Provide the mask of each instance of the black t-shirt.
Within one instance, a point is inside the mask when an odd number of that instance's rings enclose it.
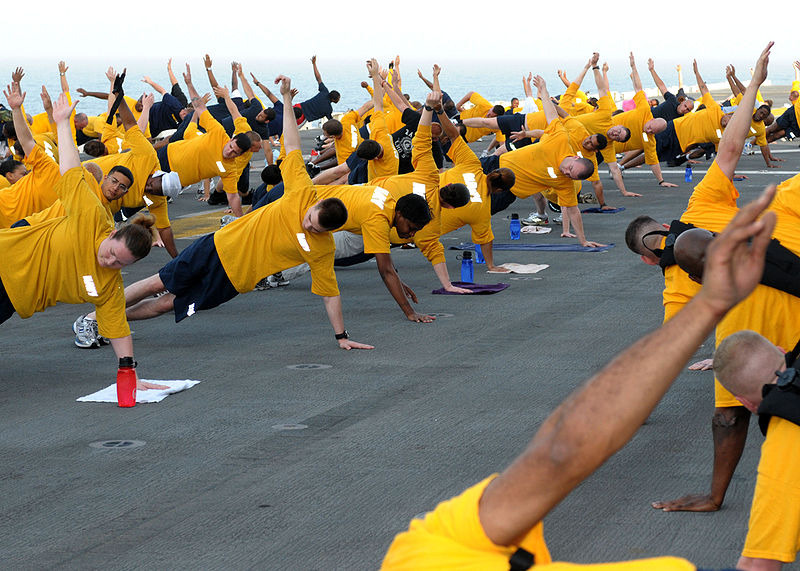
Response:
[[[662,118],[668,121],[670,121],[680,117],[677,110],[679,104],[675,95],[668,91],[664,93],[665,101],[654,108],[652,108],[652,114],[654,118]]]
[[[405,174],[414,171],[411,161],[413,146],[413,138],[421,119],[422,114],[408,107],[402,114],[401,119],[405,126],[391,134],[393,142],[398,154],[399,162],[398,174]],[[442,168],[444,161],[444,156],[441,144],[437,140],[432,142],[432,154],[438,168]]]

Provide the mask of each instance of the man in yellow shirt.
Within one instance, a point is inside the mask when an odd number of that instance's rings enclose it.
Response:
[[[720,382],[751,412],[759,415],[759,425],[766,438],[762,446],[746,541],[736,569],[781,570],[783,563],[793,562],[800,547],[800,449],[797,445],[800,435],[798,396],[797,352],[800,348],[800,343],[788,354],[755,331],[744,330],[727,337],[719,346],[714,356],[714,368]]]
[[[501,105],[493,105],[477,92],[469,91],[456,105],[456,109],[460,112],[460,117],[466,129],[462,135],[467,142],[473,142],[488,134],[499,130],[496,120],[493,123],[494,127],[483,124],[480,119],[492,119],[504,115],[506,109]],[[464,105],[468,102],[472,103],[472,107],[468,109],[464,109]],[[477,124],[473,125],[468,119],[478,119]]]
[[[214,308],[241,293],[250,292],[263,277],[304,262],[310,265],[312,276],[312,292],[323,297],[324,305],[339,345],[343,349],[369,349],[373,347],[350,340],[343,321],[340,297],[333,268],[334,244],[330,232],[347,221],[347,210],[338,199],[321,200],[306,172],[301,152],[299,131],[292,115],[284,114],[284,141],[288,156],[280,165],[287,192],[281,199],[255,211],[196,241],[154,275],[124,288],[128,320],[148,319],[173,311],[177,322],[201,310]],[[281,76],[277,79],[286,106],[291,108],[291,83],[288,77]],[[168,292],[156,299],[151,296],[162,291]]]
[[[772,197],[766,190],[757,201],[746,206],[715,242],[707,257],[704,287],[683,312],[624,351],[565,400],[544,422],[524,452],[507,469],[439,506],[421,518],[412,520],[408,530],[396,535],[382,563],[382,571],[413,569],[447,570],[468,568],[487,570],[530,569],[571,569],[583,566],[552,563],[542,536],[541,522],[552,509],[630,439],[649,416],[682,367],[726,312],[752,291],[764,266],[764,254],[775,217],[770,215],[757,219]],[[696,569],[686,560],[674,558],[661,558],[598,566],[603,569],[663,571]]]

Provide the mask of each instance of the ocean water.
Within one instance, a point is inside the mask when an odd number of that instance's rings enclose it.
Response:
[[[560,93],[565,89],[555,72],[562,67],[572,79],[586,61],[541,61],[491,62],[445,61],[440,79],[443,88],[456,102],[469,91],[476,91],[492,102],[508,102],[513,97],[523,98],[522,77],[530,71],[542,74],[552,95]],[[320,61],[318,63],[326,87],[340,91],[342,98],[333,110],[341,112],[361,106],[370,96],[359,84],[368,80],[363,61]],[[56,62],[22,61],[15,63],[7,61],[0,62],[0,75],[9,83],[13,66],[20,65],[26,70],[22,85],[27,94],[25,108],[31,115],[43,111],[39,94],[44,84],[53,97],[61,90]],[[245,72],[250,80],[250,72],[254,73],[262,84],[270,84],[278,74],[288,75],[299,92],[296,101],[303,101],[318,92],[309,60],[288,60],[257,60],[245,62]],[[169,91],[170,86],[165,61],[133,59],[129,61],[114,62],[120,72],[123,66],[127,67],[125,93],[135,98],[151,88],[140,80],[146,74]],[[109,86],[105,74],[107,66],[96,60],[70,61],[67,76],[73,97],[78,97],[77,87],[90,91],[107,91]],[[403,91],[416,100],[423,101],[428,90],[416,75],[420,66],[430,81],[430,64],[426,62],[401,61]],[[612,91],[628,92],[632,90],[627,60],[610,61],[609,79]],[[704,61],[700,71],[710,88],[725,85],[724,62]],[[790,62],[772,61],[768,82],[774,85],[789,85],[795,77]],[[194,84],[200,93],[211,92],[202,60],[191,61]],[[677,86],[676,62],[657,60],[657,72],[669,87]],[[106,111],[106,102],[92,98],[82,98],[78,108],[91,116]],[[219,84],[231,86],[230,62],[215,61],[213,69]],[[646,89],[655,88],[644,59],[637,62],[643,84]],[[695,83],[690,61],[682,62],[684,83],[691,86]],[[587,74],[582,86],[587,93],[597,92],[591,72]],[[746,85],[749,80],[748,65],[739,64],[737,74]],[[173,68],[180,82],[185,62],[175,60]],[[253,85],[258,96],[261,91]]]

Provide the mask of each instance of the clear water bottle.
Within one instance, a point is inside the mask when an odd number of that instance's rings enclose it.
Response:
[[[461,282],[468,283],[474,283],[474,270],[473,265],[472,252],[468,251],[464,251],[462,256],[461,273]]]
[[[521,236],[521,223],[519,219],[519,215],[516,213],[512,213],[510,223],[510,240],[519,240]]]
[[[484,256],[483,256],[481,247],[479,244],[475,244],[475,263],[478,264],[484,264],[485,262]]]
[[[752,148],[752,144],[749,140],[745,143],[744,147],[743,154],[747,155],[751,155],[755,153],[754,152]]]
[[[692,182],[693,178],[692,168],[691,165],[687,165],[685,171],[685,182],[690,183]]]
[[[123,357],[119,359],[119,365],[116,384],[118,403],[118,407],[133,407],[136,403],[136,392],[137,378],[135,370],[135,363],[132,357]]]

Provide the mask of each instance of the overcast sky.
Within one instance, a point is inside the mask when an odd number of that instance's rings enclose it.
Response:
[[[137,56],[143,58],[194,57],[207,51],[220,58],[261,59],[305,58],[314,52],[327,59],[362,59],[371,54],[383,60],[398,52],[404,57],[446,61],[508,59],[543,61],[583,59],[595,49],[605,57],[617,60],[633,48],[644,64],[648,56],[669,60],[695,57],[717,60],[753,61],[769,39],[778,40],[774,56],[785,62],[800,58],[800,42],[788,40],[790,34],[775,35],[774,18],[781,13],[784,2],[772,2],[764,20],[755,17],[756,4],[750,3],[739,9],[728,3],[711,2],[673,3],[673,9],[663,2],[544,2],[540,1],[439,3],[346,2],[241,3],[241,11],[235,10],[236,2],[191,3],[139,0],[121,5],[97,0],[74,2],[55,9],[53,0],[35,3],[36,15],[28,11],[33,5],[15,1],[5,8],[5,16],[24,8],[27,12],[18,19],[31,25],[9,25],[15,18],[8,17],[2,31],[4,50],[0,60],[10,67],[12,58],[112,58]],[[394,15],[387,9],[393,6],[403,7]],[[794,14],[785,14],[794,22]]]

